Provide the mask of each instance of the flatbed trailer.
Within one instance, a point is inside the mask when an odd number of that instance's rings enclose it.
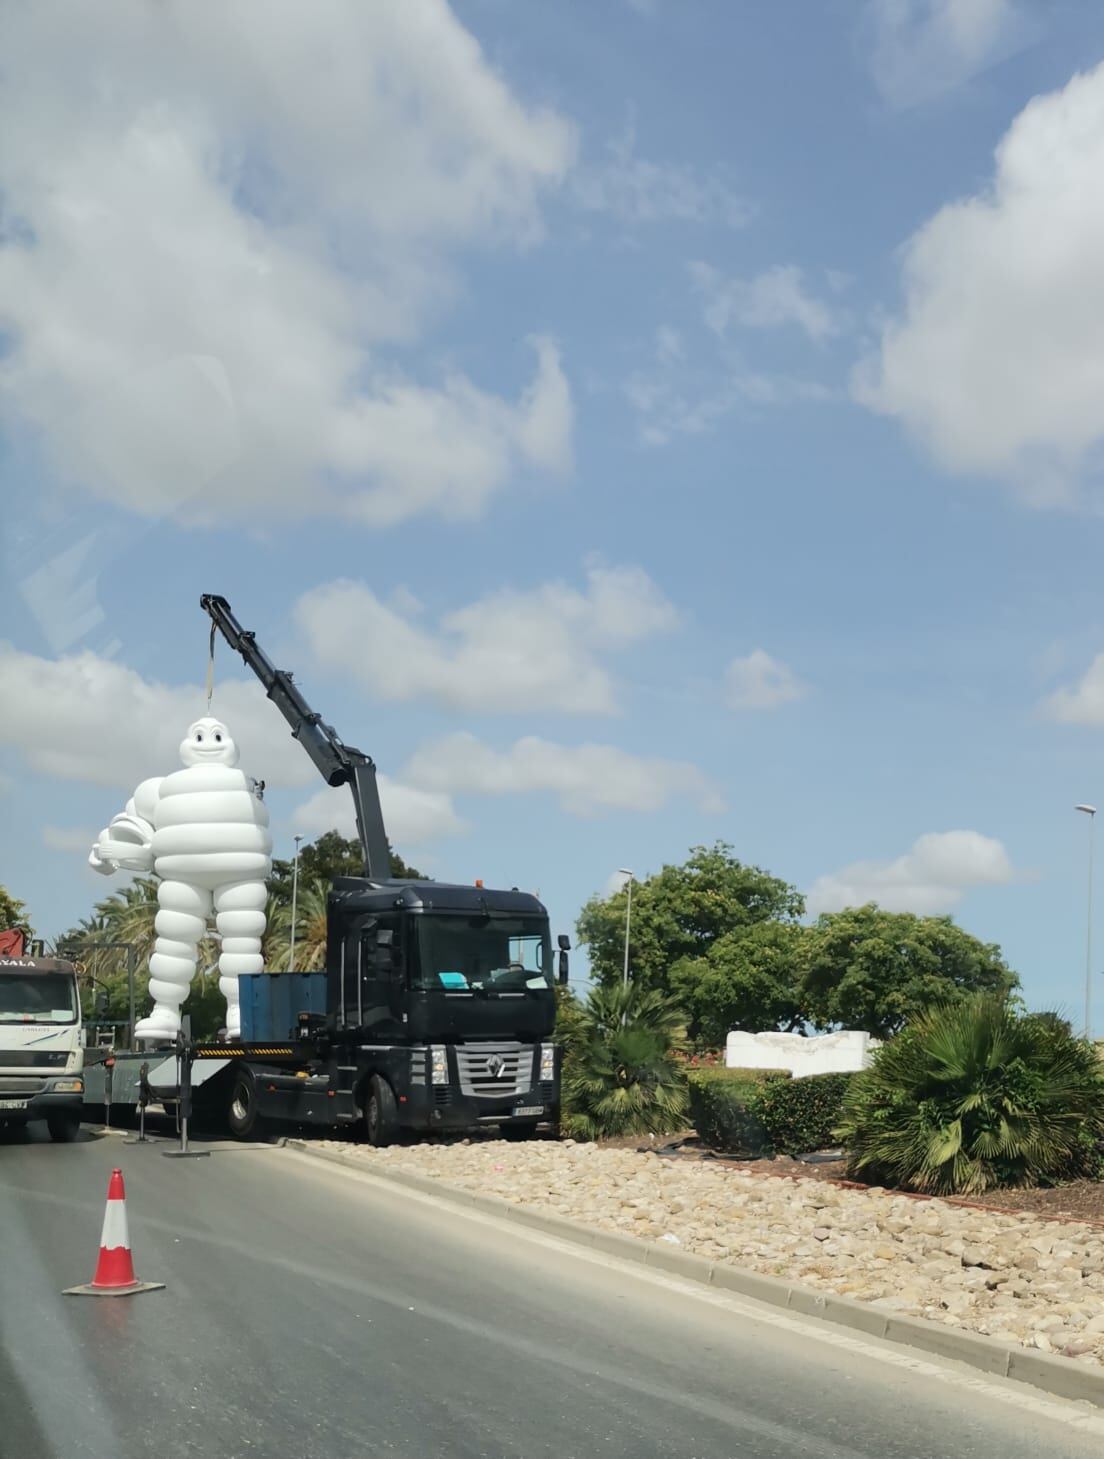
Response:
[[[271,1125],[361,1128],[373,1143],[389,1143],[401,1129],[428,1132],[498,1126],[507,1138],[527,1138],[542,1124],[556,1128],[559,1115],[559,1050],[549,1044],[516,1045],[460,1044],[426,1047],[372,1045],[327,1047],[325,1042],[310,1039],[196,1046],[191,1051],[192,1104],[197,1125],[228,1130],[240,1138],[252,1138]],[[138,1110],[144,1065],[152,1102],[171,1112],[180,1097],[180,1054],[173,1049],[119,1052],[94,1066],[86,1083],[86,1117],[128,1122]]]

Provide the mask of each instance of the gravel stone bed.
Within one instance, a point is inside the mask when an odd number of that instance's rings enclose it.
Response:
[[[368,1169],[408,1171],[610,1231],[667,1242],[687,1252],[1015,1344],[1093,1364],[1104,1364],[1104,1232],[1079,1221],[1041,1220],[1025,1213],[988,1211],[876,1189],[842,1189],[824,1180],[761,1175],[712,1164],[668,1160],[657,1154],[571,1142],[481,1140],[376,1148],[336,1140],[311,1143],[356,1156]]]

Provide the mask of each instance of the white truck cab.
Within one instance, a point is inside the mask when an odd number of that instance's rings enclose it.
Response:
[[[79,1132],[83,1095],[83,1033],[76,970],[71,963],[54,957],[0,957],[0,1123],[26,1123],[32,1120],[46,1120],[52,1140],[66,1142],[74,1140]]]

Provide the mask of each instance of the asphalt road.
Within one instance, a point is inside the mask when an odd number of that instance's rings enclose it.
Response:
[[[0,1456],[4,1459],[240,1459],[367,1459],[392,1455],[404,1459],[746,1459],[969,1459],[1080,1458],[1100,1454],[1102,1436],[1055,1422],[1045,1400],[1002,1401],[993,1380],[949,1379],[850,1350],[814,1328],[798,1332],[532,1240],[492,1223],[468,1219],[276,1148],[216,1146],[208,1160],[163,1159],[161,1146],[127,1147],[116,1137],[90,1138],[69,1147],[0,1134]],[[92,1278],[108,1174],[116,1162],[123,1167],[138,1276],[167,1283],[166,1291],[120,1300],[62,1297],[61,1289]]]

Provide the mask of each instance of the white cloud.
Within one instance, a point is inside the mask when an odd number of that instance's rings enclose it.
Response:
[[[638,419],[640,441],[647,446],[663,446],[676,437],[701,435],[715,428],[725,417],[741,409],[748,411],[830,400],[833,392],[819,383],[779,372],[768,374],[747,368],[729,347],[724,350],[726,358],[705,368],[688,361],[681,335],[670,326],[657,329],[647,361],[623,382],[621,393]]]
[[[675,798],[687,798],[708,814],[723,809],[719,794],[698,768],[688,763],[634,755],[611,745],[562,746],[536,737],[524,737],[505,750],[496,750],[469,734],[458,733],[416,751],[404,771],[404,779],[423,787],[448,793],[513,794],[544,791],[556,794],[564,811],[585,818],[606,811],[656,811]]]
[[[0,720],[0,743],[15,747],[31,771],[65,780],[79,780],[128,792],[145,776],[167,774],[179,766],[178,746],[189,724],[205,712],[206,694],[201,684],[172,686],[144,679],[138,672],[88,651],[50,661],[0,644],[0,681],[11,687]],[[212,711],[226,720],[240,748],[242,769],[271,785],[295,785],[309,782],[317,773],[255,681],[217,680]]]
[[[553,343],[537,339],[537,373],[516,401],[486,393],[457,371],[425,384],[387,362],[387,343],[417,340],[430,314],[455,291],[450,255],[472,244],[528,243],[540,233],[540,195],[566,177],[574,153],[574,131],[560,116],[519,103],[442,0],[365,7],[354,0],[270,0],[261,26],[245,0],[206,6],[171,0],[153,7],[125,0],[101,12],[66,0],[51,7],[7,7],[0,22],[4,67],[0,171],[7,227],[0,231],[0,323],[12,344],[1,368],[7,421],[36,431],[56,468],[95,494],[152,516],[170,512],[193,521],[340,513],[384,524],[427,511],[470,516],[520,467],[560,469],[570,460],[570,393]]]
[[[628,404],[637,416],[640,441],[647,446],[662,446],[681,435],[704,435],[737,409],[758,407],[773,408],[830,401],[833,392],[819,383],[782,374],[768,375],[751,371],[736,371],[718,380],[711,374],[709,381],[680,380],[670,371],[660,368],[635,372],[624,382],[623,393]]]
[[[417,622],[417,607],[407,599],[387,605],[362,583],[340,580],[309,591],[296,603],[296,617],[316,662],[357,680],[377,698],[400,701],[428,697],[453,707],[485,711],[610,713],[617,707],[612,677],[598,659],[602,653],[675,627],[678,613],[641,568],[590,565],[584,591],[559,581],[527,590],[504,589],[444,615],[435,629]]]
[[[884,329],[878,353],[857,371],[854,386],[859,401],[902,422],[948,469],[1004,479],[1037,504],[1071,504],[1078,499],[1080,478],[1091,475],[1104,441],[1104,197],[1098,185],[1104,165],[1104,65],[1072,79],[1062,91],[1033,99],[997,146],[994,181],[982,193],[944,207],[907,242],[903,260],[905,311]]]
[[[757,329],[777,328],[792,325],[802,329],[811,340],[821,342],[839,329],[834,312],[808,290],[801,268],[790,265],[776,265],[750,278],[728,277],[703,261],[690,264],[691,277],[705,301],[704,314],[708,327],[721,338],[735,325]]]
[[[698,223],[719,222],[733,228],[744,228],[754,216],[755,207],[734,188],[726,173],[717,169],[701,169],[669,162],[653,162],[637,155],[635,127],[631,124],[608,143],[603,161],[580,167],[572,180],[575,201],[583,210],[607,214],[626,224],[669,222]]]
[[[1104,653],[1095,657],[1083,676],[1074,686],[1059,688],[1043,702],[1042,709],[1046,716],[1060,723],[1093,726],[1104,726]]]
[[[448,795],[398,783],[383,775],[378,775],[378,782],[382,812],[390,841],[397,849],[422,847],[445,837],[462,832],[465,828],[457,814]],[[332,829],[354,839],[357,833],[352,797],[348,787],[324,787],[294,811],[291,818],[295,829],[309,835],[320,835]]]
[[[87,855],[99,832],[94,828],[70,827],[56,827],[48,825],[42,828],[41,835],[43,844],[48,848],[66,853],[83,853]]]
[[[807,894],[807,909],[813,916],[874,901],[886,910],[931,915],[949,912],[956,907],[967,890],[979,886],[1008,884],[1016,875],[1002,842],[970,830],[922,834],[905,854],[889,862],[859,862],[817,879]]]
[[[803,697],[808,693],[808,686],[799,679],[790,668],[761,649],[757,649],[745,657],[733,659],[726,670],[726,696],[729,706],[736,710],[770,710]]]
[[[601,896],[607,899],[621,892],[627,885],[629,878],[620,870],[615,870],[608,876]]]
[[[1034,29],[1018,0],[869,0],[866,19],[874,81],[885,100],[901,109],[924,102],[968,81],[974,75],[1015,53],[1031,40]]]

